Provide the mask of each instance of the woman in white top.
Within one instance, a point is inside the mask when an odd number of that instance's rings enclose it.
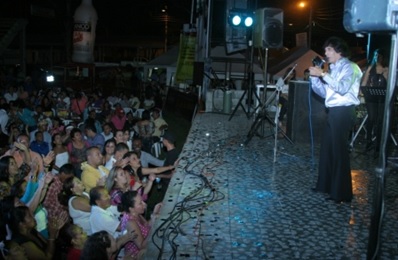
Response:
[[[89,195],[84,190],[84,186],[82,182],[78,178],[74,177],[69,177],[71,178],[66,179],[63,185],[64,203],[67,202],[70,217],[73,219],[73,223],[81,227],[87,234],[87,235],[91,235],[91,227],[89,218],[91,210],[91,206],[89,202]]]
[[[57,133],[52,136],[52,145],[55,156],[54,165],[53,163],[52,172],[54,174],[58,174],[59,170],[64,164],[69,163],[69,154],[66,148],[63,144],[62,138],[60,134],[58,133]]]
[[[113,166],[114,162],[116,161],[114,157],[116,142],[114,138],[110,138],[112,139],[107,140],[104,145],[102,154],[103,156],[103,161],[105,168],[109,169],[110,170]]]

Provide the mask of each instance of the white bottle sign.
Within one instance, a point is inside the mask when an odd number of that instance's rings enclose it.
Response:
[[[95,35],[96,23],[98,18],[96,11],[92,5],[92,0],[82,0],[81,4],[76,10],[74,16],[73,39],[73,48],[72,61],[82,63],[93,63],[94,61],[93,50],[94,52]]]

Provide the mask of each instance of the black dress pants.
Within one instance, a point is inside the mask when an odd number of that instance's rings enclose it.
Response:
[[[332,199],[339,201],[341,200],[348,201],[352,200],[352,190],[351,173],[349,152],[348,148],[349,138],[349,134],[355,121],[355,106],[350,106],[332,107],[328,109],[328,118],[324,130],[321,144],[317,184],[316,189],[321,192],[328,193]]]

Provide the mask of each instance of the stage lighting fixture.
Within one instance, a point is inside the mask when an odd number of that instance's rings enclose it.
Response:
[[[48,73],[47,72],[46,78],[46,82],[54,82],[54,76],[52,74]]]
[[[251,14],[246,10],[242,9],[231,9],[229,12],[229,21],[231,25],[238,27],[238,26],[251,27],[253,24],[253,18]]]

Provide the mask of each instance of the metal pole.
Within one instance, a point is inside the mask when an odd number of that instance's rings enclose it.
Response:
[[[308,39],[308,48],[311,49],[312,33],[312,29],[313,17],[313,13],[312,2],[310,2],[309,6],[310,10],[309,17],[309,22]]]

